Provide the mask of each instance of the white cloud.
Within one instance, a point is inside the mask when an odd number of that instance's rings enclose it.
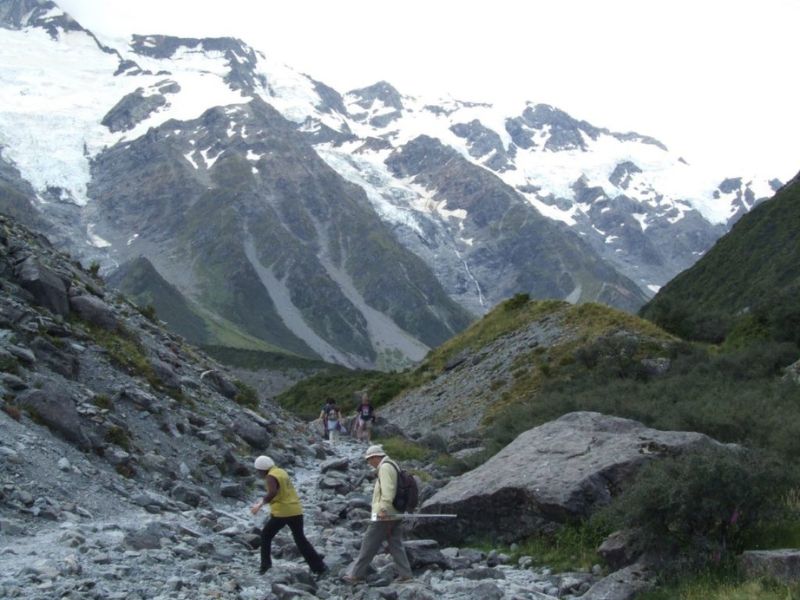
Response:
[[[788,179],[800,168],[800,120],[794,116],[800,100],[800,87],[793,81],[795,24],[800,21],[800,3],[790,0],[703,0],[605,0],[544,0],[521,2],[515,0],[469,3],[454,0],[387,2],[368,0],[293,0],[289,1],[231,0],[223,4],[188,0],[64,0],[59,4],[87,27],[118,35],[130,33],[167,33],[185,36],[234,35],[343,92],[384,78],[405,94],[450,94],[468,100],[501,101],[525,99],[552,104],[596,125],[654,136],[691,161],[719,167],[730,173],[759,172]]]

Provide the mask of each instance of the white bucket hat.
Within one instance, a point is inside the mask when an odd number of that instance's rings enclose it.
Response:
[[[368,459],[375,456],[386,456],[386,452],[384,450],[381,445],[371,445],[365,453],[364,458]]]
[[[261,455],[255,459],[254,466],[256,470],[263,471],[269,471],[275,464],[274,460],[267,456]]]

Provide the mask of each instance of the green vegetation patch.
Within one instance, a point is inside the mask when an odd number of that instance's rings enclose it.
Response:
[[[133,333],[125,330],[114,332],[95,326],[86,324],[87,329],[91,338],[106,350],[111,361],[125,370],[130,374],[143,377],[155,387],[160,387],[160,381],[155,374],[146,356],[143,348]]]
[[[450,360],[467,350],[477,350],[505,335],[517,330],[531,322],[550,315],[562,315],[571,305],[561,301],[531,301],[527,294],[518,294],[499,305],[480,320],[474,323],[462,333],[441,345],[430,353],[420,371],[436,374],[441,371]]]
[[[550,535],[544,534],[532,536],[518,543],[513,551],[509,549],[509,553],[515,563],[521,557],[530,556],[535,564],[548,567],[558,572],[571,571],[590,571],[593,566],[603,562],[596,550],[603,540],[610,532],[606,526],[593,522],[566,524]]]
[[[250,370],[259,370],[263,369],[276,370],[284,369],[317,370],[330,368],[330,364],[322,361],[304,358],[293,354],[278,352],[271,352],[255,349],[214,345],[205,345],[200,348],[216,360],[225,364]]]
[[[800,426],[797,384],[778,380],[781,369],[795,360],[797,355],[791,345],[771,344],[757,346],[733,353],[712,354],[700,346],[678,345],[671,348],[670,365],[666,374],[655,375],[647,371],[633,353],[605,359],[580,360],[549,378],[521,378],[514,388],[517,392],[504,411],[495,415],[485,432],[487,443],[495,452],[510,442],[522,432],[573,411],[588,410],[637,420],[651,427],[666,430],[699,431],[724,442],[732,442],[772,451],[787,458],[796,457],[800,451]]]
[[[421,461],[426,460],[430,453],[430,450],[424,446],[402,437],[398,436],[394,436],[386,438],[377,438],[373,441],[378,444],[382,444],[384,449],[391,458],[400,461],[412,460]]]
[[[236,395],[233,400],[238,404],[254,410],[259,407],[259,399],[256,390],[244,383],[238,380],[234,382],[234,384],[238,390]]]
[[[108,429],[105,436],[105,440],[110,443],[114,444],[128,451],[131,449],[131,441],[127,432],[119,426],[113,426]]]
[[[609,522],[613,529],[635,528],[637,543],[642,551],[656,550],[660,555],[674,557],[672,567],[678,572],[710,566],[735,558],[760,523],[785,515],[784,497],[793,482],[789,474],[776,460],[758,452],[710,446],[697,451],[649,462],[638,472],[635,479],[611,504],[596,515],[595,519]]]
[[[280,405],[304,418],[313,419],[318,417],[326,398],[333,398],[346,416],[354,411],[360,400],[356,393],[366,390],[372,403],[376,408],[388,402],[409,385],[409,375],[401,373],[387,373],[371,371],[350,371],[341,367],[332,367],[329,371],[318,374],[297,384],[276,398]]]
[[[800,229],[800,183],[796,182],[782,188],[773,198],[757,206],[737,222],[728,234],[724,236],[694,265],[674,278],[642,309],[641,314],[667,330],[688,339],[717,343],[722,342],[736,329],[737,345],[753,333],[760,340],[765,332],[774,341],[789,341],[800,346],[800,305],[797,301],[800,285],[800,246],[797,242],[797,233]]]

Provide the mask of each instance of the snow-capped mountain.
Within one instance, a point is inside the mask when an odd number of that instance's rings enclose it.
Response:
[[[777,184],[736,177],[713,183],[654,139],[600,129],[549,106],[530,104],[511,110],[454,100],[430,101],[404,96],[386,82],[344,94],[276,62],[238,40],[135,36],[125,45],[88,32],[50,1],[2,0],[0,4],[0,209],[12,205],[23,218],[46,220],[52,239],[88,260],[98,260],[106,270],[142,255],[148,258],[157,272],[187,296],[207,326],[195,341],[249,347],[271,346],[356,366],[389,366],[415,359],[466,325],[469,313],[479,314],[516,292],[580,302],[594,300],[634,310],[657,288],[700,256],[741,214],[769,195]]]

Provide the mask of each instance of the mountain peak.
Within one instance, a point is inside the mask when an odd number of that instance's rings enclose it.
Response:
[[[374,101],[378,100],[386,106],[399,110],[403,109],[402,95],[392,85],[385,81],[380,81],[370,86],[350,91],[347,95],[356,96],[359,98],[355,103],[363,108],[367,109],[371,107]]]
[[[46,30],[53,39],[58,38],[60,31],[85,31],[81,25],[50,0],[8,0],[0,4],[0,27],[7,29],[20,30],[29,27],[40,27]]]

